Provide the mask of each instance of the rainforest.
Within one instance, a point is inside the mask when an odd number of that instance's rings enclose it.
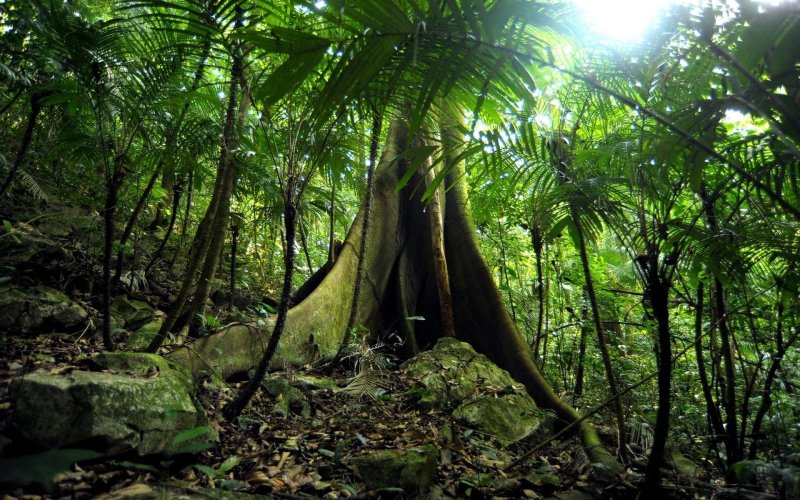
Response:
[[[322,498],[798,498],[800,494],[800,6],[796,1],[700,0],[654,2],[649,21],[634,21],[635,2],[609,2],[601,21],[589,19],[591,2],[488,0],[0,0],[0,492],[7,498]]]

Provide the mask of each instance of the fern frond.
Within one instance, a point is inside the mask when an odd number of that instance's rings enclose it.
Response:
[[[365,368],[360,371],[348,381],[348,384],[341,391],[353,397],[361,398],[367,396],[374,399],[386,390],[388,383],[385,375],[381,370],[377,370]]]
[[[35,178],[26,171],[21,169],[19,172],[19,178],[28,191],[35,200],[48,201],[48,195]]]

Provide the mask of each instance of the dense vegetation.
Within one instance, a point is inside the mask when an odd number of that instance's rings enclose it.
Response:
[[[186,326],[189,337],[202,337],[220,323],[205,307],[213,289],[257,298],[276,297],[276,333],[260,368],[266,371],[296,291],[319,270],[329,271],[358,210],[366,206],[360,229],[368,233],[376,164],[399,166],[399,188],[435,213],[465,181],[478,243],[511,317],[540,370],[558,395],[615,432],[608,444],[626,464],[632,447],[650,453],[643,487],[655,489],[666,448],[675,447],[732,481],[742,460],[760,460],[777,470],[800,461],[797,342],[800,294],[800,10],[792,1],[773,6],[748,0],[673,6],[639,43],[606,46],[585,33],[572,6],[558,2],[374,0],[312,2],[269,0],[160,0],[71,2],[39,0],[0,3],[0,153],[4,239],[29,217],[58,217],[65,207],[79,207],[102,217],[102,246],[88,250],[98,333],[111,351],[121,339],[109,316],[113,296],[142,287],[177,285],[166,296],[170,313],[149,348],[155,352],[172,332]],[[353,312],[339,338],[343,349],[364,336]],[[413,139],[404,151],[392,151],[394,124],[402,122]],[[384,342],[401,327],[395,324],[368,333],[372,342]],[[238,416],[251,394],[227,408],[230,417]],[[354,286],[358,289],[366,256],[361,252]],[[452,328],[443,314],[441,337]]]

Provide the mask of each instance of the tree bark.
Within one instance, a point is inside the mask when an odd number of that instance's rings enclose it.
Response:
[[[445,245],[443,221],[443,217],[440,199],[440,185],[432,193],[428,203],[429,214],[431,229],[431,235],[433,258],[433,264],[435,272],[443,336],[448,337],[456,337],[451,289],[445,252]],[[435,169],[427,162],[421,167],[426,170],[425,175],[426,183],[429,187],[435,180]]]
[[[642,486],[642,493],[649,495],[658,495],[662,468],[669,433],[670,419],[671,389],[672,359],[672,342],[669,323],[669,308],[668,299],[670,285],[664,282],[658,268],[658,256],[657,252],[651,252],[648,258],[648,265],[645,271],[647,279],[645,295],[650,303],[652,313],[657,325],[658,397],[658,407],[652,448],[648,461]]]
[[[341,345],[336,355],[336,359],[339,360],[352,339],[352,331],[356,324],[356,318],[358,311],[358,305],[361,292],[367,249],[368,237],[372,216],[372,207],[374,195],[374,181],[380,136],[383,120],[382,111],[374,110],[370,143],[369,164],[366,195],[364,206],[364,217],[362,231],[352,304],[349,319],[343,336]]]
[[[402,166],[391,160],[408,147],[408,130],[403,122],[395,120],[389,129],[380,165],[376,173],[372,228],[368,233],[364,266],[364,280],[370,292],[361,294],[356,306],[356,323],[368,326],[374,332],[391,324],[397,325],[403,304],[406,315],[423,315],[427,321],[417,323],[416,333],[422,348],[431,345],[441,334],[431,260],[429,219],[418,202],[410,198],[410,189],[395,193]],[[579,420],[579,414],[557,396],[538,370],[529,348],[506,312],[499,292],[475,242],[464,185],[464,164],[452,164],[457,154],[458,132],[449,129],[443,134],[448,164],[453,166],[446,180],[450,187],[445,198],[446,212],[444,224],[448,270],[450,276],[457,338],[467,341],[522,383],[540,407],[551,410],[562,425]],[[314,354],[333,355],[340,346],[340,333],[349,320],[354,294],[353,284],[356,278],[365,213],[363,206],[351,228],[334,266],[314,292],[287,312],[285,328],[271,364],[304,364],[312,360],[309,337],[314,338]],[[223,378],[248,371],[258,364],[265,350],[262,330],[255,324],[230,326],[171,353],[168,357],[187,368],[198,378],[213,372]],[[577,426],[592,463],[603,463],[611,475],[622,470],[602,445],[599,438],[587,420]],[[401,297],[414,297],[405,303]],[[268,322],[268,332],[275,323]]]
[[[231,421],[238,417],[257,391],[263,382],[270,365],[277,350],[280,340],[285,328],[287,315],[291,305],[292,282],[294,270],[295,253],[294,248],[296,228],[297,209],[291,200],[284,203],[284,223],[287,241],[287,249],[284,256],[285,269],[282,292],[275,325],[267,347],[260,359],[254,375],[239,394],[223,409],[223,413],[227,420]],[[293,193],[286,193],[286,197],[294,197]],[[291,181],[289,189],[294,190]]]
[[[724,433],[720,412],[714,400],[706,369],[702,342],[703,332],[704,290],[704,283],[699,283],[697,290],[697,303],[695,313],[695,352],[699,378],[705,401],[707,410],[709,427],[712,434],[716,436],[722,436]]]

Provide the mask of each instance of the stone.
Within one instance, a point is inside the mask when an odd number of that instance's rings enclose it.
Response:
[[[432,445],[425,446],[403,450],[387,450],[371,452],[351,459],[350,464],[364,482],[367,487],[372,490],[378,490],[384,488],[402,488],[408,495],[423,495],[429,490],[436,471],[438,455],[438,449]]]
[[[10,331],[28,335],[42,333],[48,333],[54,329],[66,333],[72,333],[85,327],[88,317],[87,312],[63,293],[54,289],[46,287],[36,287],[27,292],[15,287],[2,287],[0,291],[0,325]]]
[[[669,464],[679,473],[683,476],[692,478],[696,480],[701,478],[704,472],[702,468],[682,454],[678,448],[672,445],[668,445],[665,455]]]
[[[502,445],[506,445],[528,437],[542,427],[542,423],[546,421],[546,414],[538,408],[521,384],[516,383],[508,373],[495,365],[485,356],[476,352],[470,345],[452,338],[441,338],[431,350],[422,353],[402,366],[403,370],[418,386],[406,395],[417,397],[420,405],[426,408],[437,408],[451,413],[454,418],[487,435],[497,437]]]
[[[154,354],[120,352],[100,354],[94,361],[105,371],[97,372],[75,370],[69,373],[52,374],[39,369],[12,382],[12,399],[14,414],[11,425],[18,434],[34,444],[46,448],[80,447],[93,449],[111,454],[135,451],[138,455],[179,453],[198,440],[216,440],[216,433],[210,426],[203,410],[193,397],[193,379],[185,370]],[[193,440],[182,441],[190,430],[198,433]]]
[[[543,412],[538,409],[527,394],[504,394],[499,397],[487,395],[479,396],[463,403],[452,412],[453,417],[487,436],[496,437],[502,445],[506,446],[529,436],[539,428],[544,418]]]
[[[10,233],[0,239],[0,263],[13,265],[18,273],[29,270],[41,271],[43,268],[56,267],[70,255],[64,247],[29,224],[19,222],[13,225]]]
[[[124,327],[131,331],[136,330],[148,323],[154,318],[155,312],[153,308],[148,304],[144,302],[135,300],[130,300],[123,295],[116,297],[113,301],[111,307],[112,315],[120,317],[124,320]]]
[[[311,418],[311,408],[306,394],[301,390],[293,385],[288,381],[279,377],[270,377],[263,381],[262,386],[268,394],[278,398],[274,411],[280,413],[284,418],[288,417],[293,409],[297,409],[302,417],[307,418]]]
[[[156,318],[135,331],[127,339],[126,343],[129,350],[137,351],[144,350],[150,343],[160,329],[163,323],[163,318]]]

